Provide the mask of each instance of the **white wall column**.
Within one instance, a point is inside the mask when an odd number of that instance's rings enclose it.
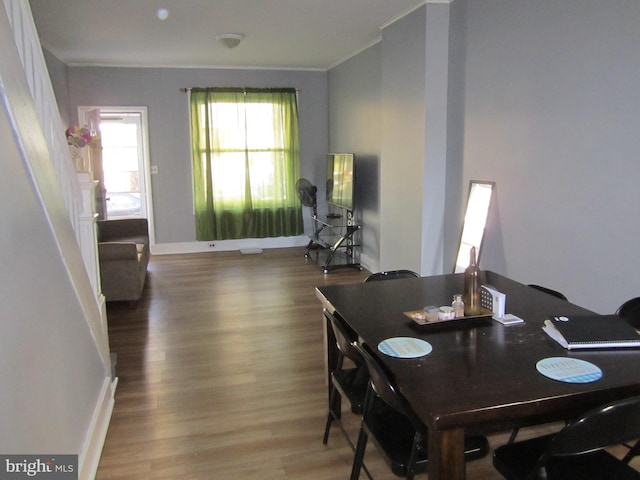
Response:
[[[97,235],[96,226],[97,214],[95,211],[95,192],[98,182],[93,177],[91,171],[83,171],[77,173],[82,196],[82,208],[79,217],[79,230],[80,246],[82,254],[92,286],[97,298],[101,295],[101,291],[97,244]]]
[[[446,183],[447,153],[449,34],[450,15],[449,10],[450,6],[448,1],[438,2],[428,1],[426,5],[425,93],[425,141],[422,201],[422,246],[420,270],[422,275],[435,275],[452,271],[454,258],[449,264],[444,257],[445,203]]]

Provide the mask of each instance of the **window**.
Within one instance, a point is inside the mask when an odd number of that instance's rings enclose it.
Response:
[[[282,90],[201,89],[193,88],[190,95],[195,217],[197,240],[212,240],[288,236],[301,234],[303,230],[301,207],[295,191],[295,183],[299,176],[298,116],[295,90]]]

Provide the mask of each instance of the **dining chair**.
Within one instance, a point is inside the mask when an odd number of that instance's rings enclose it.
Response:
[[[360,354],[354,347],[355,335],[350,333],[347,326],[341,318],[324,309],[324,315],[330,324],[335,336],[338,355],[336,367],[330,376],[331,382],[328,413],[323,440],[323,444],[327,444],[332,423],[336,422],[350,447],[355,453],[355,446],[341,422],[341,399],[345,398],[349,403],[351,412],[358,415],[362,415],[364,402],[369,380],[367,368]],[[349,359],[353,366],[345,368],[344,363],[345,359]],[[371,478],[365,466],[365,473]]]
[[[616,310],[615,314],[627,320],[630,324],[636,328],[640,328],[640,297],[636,297],[626,301]],[[640,440],[637,440],[633,446],[629,444],[625,446],[629,447],[629,451],[622,460],[629,462],[634,457],[640,455]]]
[[[636,297],[626,301],[616,310],[615,314],[628,320],[631,324],[637,328],[640,328],[640,297]]]
[[[535,284],[529,284],[528,286],[535,289],[556,297],[563,300],[568,301],[567,297],[565,295],[558,291],[548,288],[547,287]]]
[[[404,269],[394,270],[377,272],[372,274],[365,278],[364,282],[387,280],[405,278],[418,278],[421,276],[419,274],[413,271]]]
[[[640,436],[640,395],[613,402],[591,410],[568,424],[557,433],[501,446],[494,451],[493,464],[497,471],[507,480],[529,480],[534,479],[561,480],[640,480],[640,472],[632,468],[624,461],[607,452],[604,448],[626,442]]]
[[[428,467],[427,427],[421,422],[402,395],[398,392],[387,371],[372,353],[368,345],[355,343],[354,348],[359,352],[367,367],[370,379],[364,406],[363,416],[350,480],[358,480],[369,436],[395,475],[412,480],[416,474],[426,472]],[[486,456],[489,447],[485,436],[475,435],[465,437],[465,460],[472,460]]]

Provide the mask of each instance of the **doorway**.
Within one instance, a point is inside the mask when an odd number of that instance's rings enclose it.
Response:
[[[135,218],[151,218],[150,172],[149,168],[147,132],[147,107],[102,107],[79,107],[78,112],[81,123],[85,123],[99,132],[101,143],[101,154],[92,165],[95,178],[100,181],[97,196],[97,210],[103,213],[102,217],[108,219]]]

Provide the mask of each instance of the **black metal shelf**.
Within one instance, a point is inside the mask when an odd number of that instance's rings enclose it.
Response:
[[[346,210],[346,220],[341,216],[332,217],[322,220],[316,217],[312,217],[314,224],[314,233],[309,236],[310,240],[305,251],[305,257],[314,259],[323,269],[324,274],[337,268],[348,267],[361,268],[354,255],[354,248],[361,246],[354,240],[354,236],[362,227],[354,222],[352,212]]]

